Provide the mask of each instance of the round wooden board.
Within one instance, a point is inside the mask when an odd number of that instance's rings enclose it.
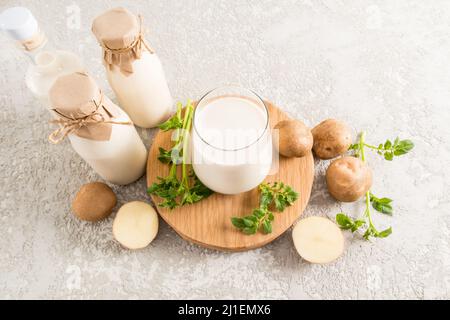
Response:
[[[314,163],[312,153],[302,158],[286,158],[280,156],[279,169],[276,174],[268,176],[265,181],[281,181],[293,187],[299,194],[299,198],[292,206],[287,208],[281,213],[276,212],[272,233],[266,235],[259,232],[255,235],[246,235],[238,231],[231,223],[230,218],[234,216],[243,216],[248,214],[259,204],[259,193],[257,188],[248,192],[235,195],[224,195],[216,193],[198,203],[177,208],[173,210],[157,207],[160,216],[184,239],[205,247],[227,251],[243,251],[258,248],[274,240],[287,230],[303,212],[309,200],[314,176]],[[147,182],[149,186],[156,181],[158,176],[164,177],[168,174],[169,166],[160,162],[157,158],[159,152],[158,147],[169,149],[172,145],[171,138],[171,132],[165,132],[159,131],[155,136],[149,153],[147,165]],[[272,128],[279,120],[290,119],[285,113],[270,103],[266,101],[270,116],[270,123]],[[158,203],[162,200],[155,196],[151,196],[154,203]]]

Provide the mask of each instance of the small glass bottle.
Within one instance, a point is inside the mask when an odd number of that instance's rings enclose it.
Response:
[[[154,127],[166,120],[170,115],[172,107],[172,98],[166,80],[162,65],[157,55],[150,47],[144,37],[141,17],[137,17],[124,8],[116,8],[107,11],[93,20],[92,30],[103,49],[103,58],[109,83],[115,93],[121,107],[125,110],[136,125],[145,128]]]
[[[49,107],[50,102],[48,96],[49,89],[59,76],[83,70],[81,61],[76,55],[70,52],[62,50],[56,50],[52,48],[44,32],[41,30],[37,21],[29,9],[22,7],[13,7],[7,9],[0,14],[0,23],[1,29],[7,33],[12,39],[16,40],[19,47],[30,59],[31,62],[25,75],[26,84],[32,93],[43,103],[45,107]]]
[[[49,136],[49,140],[54,143],[58,143],[68,136],[73,148],[102,178],[112,183],[122,185],[128,184],[138,179],[144,174],[147,160],[147,151],[134,126],[127,114],[103,94],[93,79],[87,74],[83,72],[78,72],[59,77],[52,86],[49,93],[52,111],[56,118],[53,123],[59,124],[60,128],[56,130]]]

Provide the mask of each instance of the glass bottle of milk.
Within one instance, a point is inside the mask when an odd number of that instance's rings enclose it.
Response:
[[[142,19],[123,8],[116,8],[107,11],[93,20],[92,30],[103,50],[103,59],[106,69],[108,80],[118,100],[121,107],[125,110],[136,125],[145,128],[154,127],[166,120],[170,114],[172,106],[172,99],[161,63],[157,55],[148,44],[143,35]]]
[[[76,55],[67,51],[53,49],[30,10],[24,7],[13,7],[7,9],[0,14],[0,23],[1,29],[7,33],[12,39],[16,40],[21,50],[30,58],[31,62],[26,73],[26,85],[35,96],[42,102],[45,107],[49,107],[50,102],[48,96],[48,91],[57,78],[62,75],[71,73],[82,70],[82,64]]]
[[[52,111],[57,118],[51,122],[58,124],[60,128],[56,130],[49,136],[49,140],[54,143],[58,143],[68,136],[73,148],[102,178],[112,183],[122,185],[129,184],[142,176],[145,171],[147,156],[147,151],[134,126],[127,114],[103,94],[93,79],[87,74],[83,72],[78,72],[59,77],[52,86],[49,93]]]

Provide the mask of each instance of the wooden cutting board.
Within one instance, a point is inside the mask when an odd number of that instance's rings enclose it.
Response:
[[[230,218],[234,216],[243,216],[248,214],[259,205],[259,193],[257,188],[248,192],[236,195],[224,195],[216,193],[198,203],[177,208],[173,210],[157,207],[157,211],[164,220],[184,239],[208,248],[229,251],[243,251],[258,248],[274,240],[287,230],[301,215],[307,204],[310,196],[314,175],[314,163],[312,153],[302,158],[290,158],[280,157],[278,173],[267,177],[265,181],[281,181],[293,187],[299,194],[299,198],[292,206],[287,208],[281,213],[276,212],[273,224],[273,230],[271,234],[263,234],[259,232],[254,235],[246,235],[238,231],[231,223]],[[159,176],[164,177],[168,174],[169,166],[160,162],[157,158],[159,152],[158,147],[169,149],[172,145],[171,138],[171,132],[165,132],[159,131],[155,136],[149,153],[147,165],[147,183],[149,187]],[[266,105],[269,111],[271,128],[280,120],[290,119],[286,114],[271,103],[266,101]],[[158,203],[162,200],[156,196],[151,196],[154,203]]]

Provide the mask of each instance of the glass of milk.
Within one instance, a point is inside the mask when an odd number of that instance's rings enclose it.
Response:
[[[253,91],[236,86],[226,86],[214,89],[203,96],[199,101],[193,117],[192,144],[192,166],[199,179],[209,188],[217,192],[225,194],[236,194],[248,191],[258,186],[269,173],[272,162],[272,140],[270,131],[268,110],[263,100]]]

